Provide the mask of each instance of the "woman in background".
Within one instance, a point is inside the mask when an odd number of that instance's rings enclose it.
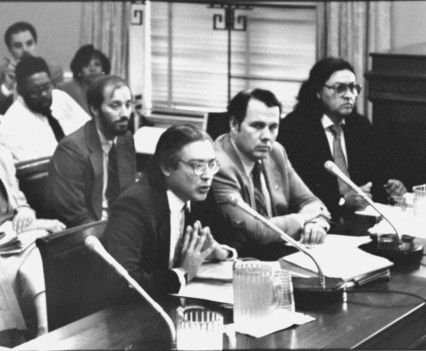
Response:
[[[91,82],[99,76],[104,74],[106,75],[110,73],[111,66],[110,61],[100,50],[95,49],[93,45],[89,44],[88,45],[82,46],[76,53],[71,62],[70,67],[73,74],[73,79],[62,83],[57,86],[57,88],[62,90],[69,94],[75,101],[79,103],[84,110],[90,115],[89,106],[88,108],[86,92]]]

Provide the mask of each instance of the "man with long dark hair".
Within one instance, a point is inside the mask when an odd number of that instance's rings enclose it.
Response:
[[[337,166],[369,195],[374,194],[375,200],[395,196],[400,196],[407,190],[399,180],[386,178],[392,175],[385,168],[385,161],[378,159],[376,140],[373,135],[371,124],[368,119],[357,112],[356,102],[361,89],[352,65],[343,59],[330,57],[318,61],[311,70],[308,80],[304,82],[300,89],[295,110],[285,117],[281,123],[277,140],[284,146],[295,169],[311,190],[324,202],[331,213],[336,224],[343,224],[343,219],[353,217],[354,211],[364,208],[366,204],[362,198],[325,170],[324,163],[328,160],[333,160]],[[334,230],[347,230],[351,228],[336,226]]]

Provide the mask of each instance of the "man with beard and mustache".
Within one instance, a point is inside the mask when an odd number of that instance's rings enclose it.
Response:
[[[333,160],[339,168],[376,201],[386,201],[390,198],[402,196],[406,191],[404,184],[399,180],[395,169],[388,169],[386,159],[392,155],[378,154],[379,147],[378,138],[374,137],[371,122],[357,112],[356,102],[361,89],[352,65],[344,59],[328,57],[319,61],[312,67],[308,80],[303,83],[298,94],[298,102],[293,112],[287,115],[281,123],[277,141],[284,146],[295,169],[306,184],[326,205],[332,214],[333,232],[351,234],[364,234],[363,229],[368,223],[362,224],[354,212],[365,207],[367,203],[345,184],[324,169],[324,163],[328,160]]]
[[[312,244],[321,243],[324,239],[329,226],[328,222],[329,214],[325,206],[309,189],[294,170],[283,147],[275,142],[280,121],[281,105],[273,93],[264,89],[242,90],[231,101],[228,106],[230,132],[219,136],[215,142],[217,157],[222,167],[213,180],[213,193],[225,223],[222,231],[217,231],[219,240],[236,248],[240,256],[252,256],[263,259],[275,259],[289,252],[278,234],[240,209],[229,203],[230,196],[236,196],[240,198],[264,217],[269,217],[272,222],[289,235],[305,243]]]
[[[16,97],[16,90],[15,70],[17,63],[26,55],[35,56],[37,49],[37,33],[35,29],[30,23],[24,22],[17,22],[8,27],[4,35],[4,40],[11,56],[12,57],[5,57],[5,61],[4,64],[0,65],[0,114],[4,114],[11,105]],[[47,63],[53,84],[57,84],[63,81],[63,70],[60,66]]]
[[[28,160],[51,156],[62,137],[75,131],[92,118],[67,94],[59,90],[54,89],[48,67],[44,59],[39,57],[25,56],[19,62],[15,69],[17,88],[19,95],[17,99],[8,110],[4,116],[0,117],[0,142],[11,151],[15,162]]]
[[[136,180],[136,155],[132,133],[128,132],[129,119],[132,112],[132,94],[126,82],[120,77],[109,75],[100,77],[91,84],[87,92],[88,103],[93,119],[73,133],[62,140],[58,145],[52,158],[50,166],[45,205],[47,215],[61,220],[70,227],[108,218],[108,210],[119,194]]]

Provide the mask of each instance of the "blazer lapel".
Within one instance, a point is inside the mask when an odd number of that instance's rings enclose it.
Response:
[[[93,175],[92,198],[92,207],[97,217],[101,219],[102,211],[102,201],[103,179],[103,152],[100,143],[99,137],[96,131],[95,127],[94,122],[87,125],[87,134],[86,132],[87,140],[86,140],[90,153],[89,159],[92,169]]]
[[[241,177],[243,181],[241,182],[243,194],[243,199],[247,202],[248,199],[252,208],[255,208],[254,190],[252,186],[252,181],[246,173],[243,165],[230,139],[229,133],[228,135],[227,133],[224,146],[225,151],[231,159],[238,170],[238,173]]]

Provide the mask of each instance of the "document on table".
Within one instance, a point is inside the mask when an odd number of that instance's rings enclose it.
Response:
[[[340,278],[347,282],[367,278],[365,277],[387,269],[394,264],[388,259],[368,253],[358,248],[358,246],[369,241],[369,237],[354,237],[338,235],[328,235],[324,244],[317,245],[308,249],[310,254],[316,259],[325,276],[329,277]],[[301,252],[299,252],[283,257],[281,260],[288,262],[306,271],[306,273],[313,272],[317,272],[316,265],[310,257]]]
[[[403,209],[398,206],[393,206],[377,203],[374,204],[394,226],[400,235],[406,234],[412,236],[419,238],[426,239],[426,229],[423,223],[419,223],[417,219],[414,216],[413,206]],[[395,232],[391,225],[386,220],[382,219],[381,221],[368,230],[374,234],[382,234],[393,233]],[[363,210],[357,211],[356,214],[361,215],[379,217],[381,216],[370,206],[368,206]]]

